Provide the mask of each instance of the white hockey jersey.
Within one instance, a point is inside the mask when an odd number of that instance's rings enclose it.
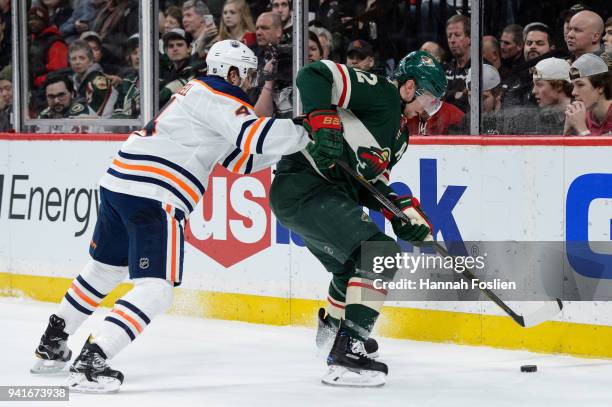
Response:
[[[100,186],[113,191],[152,199],[175,206],[189,215],[206,190],[210,173],[218,162],[232,172],[247,174],[263,169],[277,162],[282,156],[302,150],[309,142],[308,134],[302,127],[293,123],[291,119],[276,119],[256,116],[246,94],[239,88],[216,76],[207,76],[192,80],[176,93],[171,100],[152,122],[142,130],[133,133],[123,145],[100,182]]]

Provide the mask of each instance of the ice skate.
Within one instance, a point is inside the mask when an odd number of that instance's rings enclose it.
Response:
[[[316,337],[316,342],[317,348],[326,352],[330,351],[339,328],[334,324],[324,308],[320,308],[318,312],[318,323]],[[377,341],[373,338],[368,338],[364,343],[364,348],[368,356],[369,357],[374,359],[379,357]]]
[[[90,341],[91,336],[86,342],[80,354],[75,360],[73,364],[70,368],[70,375],[66,383],[71,392],[90,393],[114,393],[118,392],[124,378],[123,374],[116,370],[111,369],[106,361],[107,357],[98,345]]]
[[[44,333],[41,338],[40,343],[35,350],[35,355],[37,359],[34,365],[29,371],[34,374],[55,374],[64,372],[67,364],[70,360],[72,354],[71,350],[67,347],[68,334],[64,332],[65,326],[65,321],[60,317],[54,314],[49,317],[49,323]]]
[[[364,348],[363,342],[355,338],[350,337],[342,330],[337,333],[331,352],[328,357],[327,362],[329,369],[328,373],[322,378],[322,383],[335,386],[356,387],[378,387],[383,386],[386,382],[386,376],[388,372],[388,368],[386,364],[374,360],[368,356]]]

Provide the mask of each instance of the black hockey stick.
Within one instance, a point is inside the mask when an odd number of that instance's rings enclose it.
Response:
[[[526,317],[517,313],[511,308],[492,291],[486,288],[479,288],[490,300],[496,304],[517,323],[523,327],[529,327],[534,326],[543,322],[558,314],[563,309],[563,302],[558,298],[553,301],[548,301],[538,310]],[[359,182],[364,187],[387,209],[396,216],[405,222],[409,223],[411,222],[407,215],[403,212],[390,200],[376,188],[352,169],[346,162],[341,161],[337,161],[336,165],[340,166],[343,170]],[[431,245],[438,254],[444,257],[451,256],[449,252],[441,245],[437,241],[426,242]],[[472,271],[466,268],[460,275],[471,282],[477,280]]]

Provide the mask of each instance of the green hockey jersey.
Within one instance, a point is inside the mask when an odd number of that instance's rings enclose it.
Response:
[[[402,103],[398,88],[385,77],[355,69],[331,61],[323,60],[303,66],[296,79],[305,114],[317,109],[331,109],[336,107],[343,125],[345,147],[342,160],[347,162],[361,175],[387,195],[392,190],[387,186],[391,168],[398,162],[407,147],[408,135],[402,124]],[[321,175],[341,185],[366,206],[379,209],[379,203],[370,201],[367,195],[359,197],[363,193],[358,183],[336,166],[329,170],[320,172]],[[316,165],[307,152],[303,151],[304,155],[316,171]]]

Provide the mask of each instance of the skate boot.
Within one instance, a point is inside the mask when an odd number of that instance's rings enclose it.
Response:
[[[318,349],[328,351],[330,350],[339,328],[329,315],[326,315],[326,311],[324,308],[320,308],[318,312],[318,324],[316,336],[316,344]],[[378,350],[378,342],[373,338],[368,338],[364,343],[364,347],[366,352],[370,358],[378,358],[379,355]]]
[[[374,360],[368,356],[364,348],[363,342],[355,338],[349,336],[341,329],[336,336],[333,346],[327,360],[329,370],[322,380],[324,384],[336,386],[357,387],[378,387],[383,386],[386,382],[386,376],[388,373],[388,368],[386,364]]]
[[[106,360],[107,358],[101,348],[96,344],[91,342],[91,335],[86,342],[80,354],[75,360],[73,364],[70,368],[70,375],[66,384],[71,392],[92,393],[114,393],[118,392],[124,378],[123,374],[116,370],[111,369]]]
[[[64,332],[65,326],[65,320],[54,314],[49,317],[49,323],[44,333],[41,338],[39,346],[35,350],[35,354],[37,359],[34,365],[29,371],[34,374],[54,374],[62,372],[70,360],[72,354],[71,350],[67,347],[68,334]]]

